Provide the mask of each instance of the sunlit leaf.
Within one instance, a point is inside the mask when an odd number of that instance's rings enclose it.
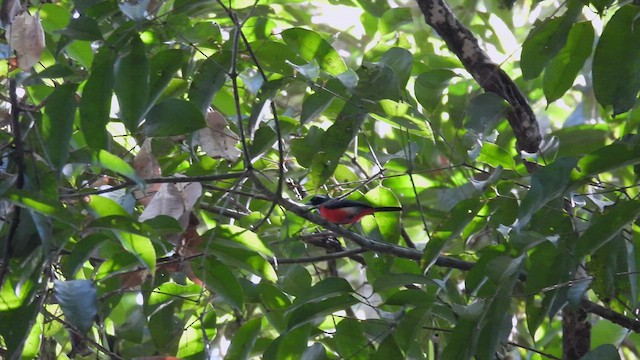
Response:
[[[640,31],[636,25],[637,17],[640,13],[640,9],[636,5],[629,4],[618,9],[606,26],[598,42],[593,59],[593,87],[596,98],[603,107],[612,107],[614,115],[623,113],[631,109],[636,102],[640,88],[640,48],[628,45],[640,42]]]

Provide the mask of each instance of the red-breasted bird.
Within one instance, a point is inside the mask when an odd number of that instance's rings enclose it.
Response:
[[[348,200],[334,200],[328,196],[324,195],[318,195],[320,196],[315,196],[310,200],[310,204],[318,207],[320,216],[330,222],[338,224],[351,224],[357,222],[364,216],[378,212],[402,211],[402,207],[374,207],[365,203]]]

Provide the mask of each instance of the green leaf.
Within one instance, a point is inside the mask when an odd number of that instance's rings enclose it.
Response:
[[[60,78],[67,77],[74,74],[74,72],[72,68],[66,65],[62,64],[55,64],[50,66],[36,74],[33,75],[30,79],[34,78],[41,79],[45,79]]]
[[[432,281],[425,276],[417,274],[411,274],[408,273],[404,274],[389,274],[381,277],[375,280],[372,285],[375,292],[380,292],[387,289],[403,287],[409,285],[413,285],[417,284],[424,285],[428,284]]]
[[[102,34],[99,26],[96,20],[90,17],[81,16],[76,18],[71,18],[71,20],[68,24],[66,28],[56,32],[75,40],[89,40],[87,41],[103,40]]]
[[[360,79],[354,91],[354,95],[358,98],[367,100],[373,102],[383,99],[401,100],[402,95],[402,90],[400,84],[401,79],[398,78],[393,68],[383,63],[364,64],[356,73]]]
[[[567,43],[551,61],[545,71],[543,79],[543,88],[547,103],[551,103],[562,97],[573,84],[577,75],[583,67],[585,62],[592,52],[593,47],[594,33],[593,27],[590,22],[581,22],[573,25],[568,35]]]
[[[79,108],[80,114],[80,126],[86,141],[89,146],[95,149],[106,149],[108,145],[109,137],[106,126],[110,119],[111,101],[111,97],[114,80],[114,72],[115,56],[112,50],[107,46],[103,46],[96,54],[93,61],[90,75],[82,91],[82,96]]]
[[[44,3],[39,8],[39,14],[43,28],[46,33],[51,34],[58,30],[64,29],[67,25],[71,19],[71,15],[70,11],[63,7],[58,4],[48,3]]]
[[[227,73],[228,63],[230,60],[226,54],[217,53],[203,61],[194,75],[194,79],[189,89],[188,96],[190,101],[200,109],[203,115],[209,107],[214,96],[223,86],[227,78]]]
[[[493,143],[483,142],[482,148],[478,157],[476,161],[487,164],[493,167],[496,167],[500,166],[507,170],[515,170],[516,166],[515,161],[512,154],[505,150],[501,147]]]
[[[308,271],[304,267],[300,265],[294,265],[287,269],[284,275],[280,280],[280,285],[283,291],[294,296],[298,297],[303,296],[307,296],[308,292],[311,287],[312,278]]]
[[[231,344],[227,353],[224,359],[234,360],[236,359],[241,360],[249,358],[261,328],[262,318],[258,317],[250,320],[243,324],[235,333],[232,339]]]
[[[533,214],[549,202],[563,195],[568,188],[571,182],[570,175],[578,162],[572,158],[560,158],[553,163],[541,169],[532,176],[531,181],[531,188],[523,200],[518,213],[518,225],[521,229],[528,224]]]
[[[264,243],[257,234],[244,228],[228,224],[230,225],[221,225],[213,230],[216,237],[216,241],[223,240],[222,243],[228,245],[242,248],[252,250],[270,257],[274,255],[273,254],[270,249],[266,247]]]
[[[209,252],[225,264],[246,270],[269,281],[277,281],[277,275],[272,265],[264,257],[264,256],[252,250],[246,250],[242,245],[236,244],[230,244],[228,241],[223,244],[218,244],[214,247],[209,249]],[[216,243],[219,239],[215,239]]]
[[[97,294],[96,289],[92,281],[88,280],[78,280],[62,281],[54,280],[54,286],[55,294],[66,320],[81,332],[81,334],[86,334],[91,328],[97,314]]]
[[[404,90],[411,74],[413,63],[413,54],[405,48],[393,47],[386,52],[385,52],[379,62],[379,63],[387,66],[392,69],[398,82],[399,87]]]
[[[44,110],[45,115],[42,122],[42,134],[48,157],[51,161],[52,165],[59,170],[65,165],[68,157],[71,138],[72,134],[76,108],[76,92],[77,84],[73,84],[69,83],[56,87],[53,92],[48,98]]]
[[[115,64],[115,69],[114,90],[117,97],[120,110],[120,116],[121,120],[130,132],[135,133],[138,126],[148,106],[148,102],[150,90],[150,68],[149,61],[146,55],[146,49],[144,44],[138,36],[134,36],[129,44],[123,51]]]
[[[577,1],[572,1],[568,3],[568,10],[563,16],[546,20],[544,22],[536,24],[523,44],[520,64],[524,79],[529,80],[537,77],[549,62],[565,45],[570,30],[573,23],[581,11],[583,4]]]
[[[260,40],[250,43],[251,48],[253,48],[256,56],[259,60],[264,70],[288,76],[293,76],[293,69],[287,64],[290,63],[300,64],[306,62],[289,46],[280,42]]]
[[[619,355],[618,350],[614,345],[610,344],[603,344],[592,350],[583,357],[582,360],[621,360]]]
[[[321,69],[334,76],[336,76],[344,72],[348,69],[343,60],[335,49],[317,33],[313,31],[301,28],[293,28],[285,30],[281,33],[283,40],[301,57],[308,62],[317,61]]]
[[[40,194],[25,190],[11,189],[4,194],[3,197],[17,205],[54,218],[68,224],[76,226],[79,225],[75,222],[79,218],[68,209],[64,207],[61,203],[44,197]]]
[[[583,234],[580,238],[576,251],[576,257],[579,258],[591,254],[599,248],[614,238],[626,227],[640,216],[640,201],[621,201],[612,206],[607,208],[603,214],[595,215],[591,221],[591,225]]]
[[[191,265],[195,273],[215,295],[220,297],[225,303],[236,309],[240,310],[244,308],[244,294],[239,282],[231,270],[221,262],[209,257],[207,261],[197,260],[191,261]]]
[[[186,100],[172,98],[155,105],[149,112],[145,120],[143,131],[146,136],[154,137],[173,136],[187,134],[206,127],[204,116],[197,106]]]
[[[601,148],[582,158],[577,165],[580,173],[574,175],[574,180],[578,181],[591,178],[596,175],[622,167],[633,165],[640,163],[640,142],[628,142],[620,141]]]
[[[589,124],[576,126],[566,127],[553,132],[549,135],[557,137],[560,143],[560,147],[558,151],[558,156],[582,156],[594,151],[597,149],[605,146],[609,130],[609,126],[605,124]]]
[[[487,136],[491,134],[501,120],[505,118],[505,113],[509,106],[504,99],[492,93],[483,93],[471,99],[466,109],[466,115],[464,121],[464,127],[473,131],[477,134]]]
[[[369,343],[364,334],[364,330],[359,320],[346,318],[338,323],[334,337],[338,354],[345,359],[364,359],[362,360],[369,359],[370,352]]]
[[[136,257],[140,263],[146,267],[153,274],[155,274],[156,266],[156,253],[152,243],[148,237],[123,231],[114,231],[117,237],[124,249]]]
[[[631,109],[636,103],[640,86],[640,47],[631,45],[640,43],[640,29],[637,25],[637,20],[640,10],[639,6],[628,4],[618,9],[606,26],[598,42],[593,59],[593,87],[596,99],[605,108],[612,107],[614,115],[623,113]]]
[[[336,296],[327,298],[314,302],[306,302],[289,313],[288,322],[288,328],[293,329],[319,318],[324,317],[338,311],[347,309],[360,302],[350,294],[343,294]]]
[[[316,284],[313,287],[297,297],[294,302],[294,306],[303,305],[310,302],[315,302],[337,295],[352,293],[353,289],[349,283],[349,282],[342,278],[334,277],[330,277],[320,281]]]
[[[384,35],[399,30],[397,29],[403,25],[413,23],[413,17],[412,19],[411,9],[407,7],[400,7],[386,10],[382,15],[379,21],[379,29],[380,33]]]
[[[95,233],[87,236],[74,245],[70,255],[65,258],[62,264],[62,271],[66,278],[74,278],[76,274],[87,260],[92,256],[90,255],[107,241],[110,240],[109,235],[102,233]]]
[[[182,66],[186,59],[186,55],[185,51],[177,49],[168,49],[156,53],[150,60],[150,82],[149,105],[155,104],[155,103],[174,77],[176,73]]]
[[[414,91],[417,101],[430,112],[434,111],[441,103],[444,90],[447,88],[452,78],[457,76],[455,72],[447,69],[435,69],[422,73],[416,78],[414,86]]]

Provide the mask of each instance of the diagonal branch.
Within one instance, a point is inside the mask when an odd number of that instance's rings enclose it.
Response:
[[[438,33],[447,44],[448,48],[457,56],[468,71],[485,91],[493,93],[505,99],[511,106],[506,115],[516,137],[518,150],[523,150],[529,153],[538,153],[541,137],[538,122],[531,108],[522,94],[515,84],[509,77],[497,64],[493,63],[479,45],[474,35],[462,24],[458,20],[443,0],[416,0],[425,17],[425,21]]]

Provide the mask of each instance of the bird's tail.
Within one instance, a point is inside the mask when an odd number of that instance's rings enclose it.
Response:
[[[402,208],[400,207],[378,207],[374,208],[375,212],[387,212],[398,211],[402,211]]]

